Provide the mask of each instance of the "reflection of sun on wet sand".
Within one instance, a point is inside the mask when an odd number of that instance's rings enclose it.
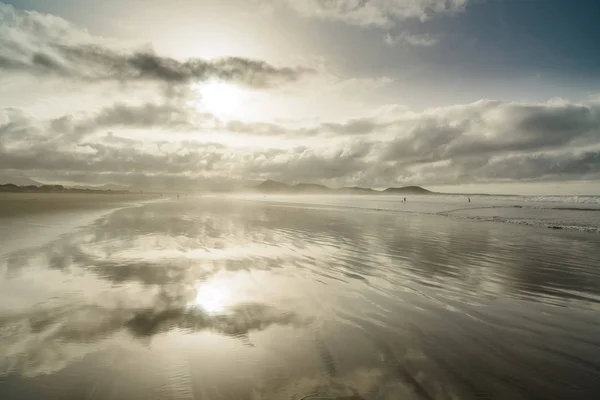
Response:
[[[222,312],[226,308],[230,295],[227,286],[215,284],[212,285],[208,284],[203,285],[198,285],[197,292],[195,299],[195,305],[201,308],[210,314]]]

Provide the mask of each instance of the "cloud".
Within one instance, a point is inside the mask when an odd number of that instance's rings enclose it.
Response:
[[[58,17],[31,12],[19,11],[10,6],[0,3],[0,70],[16,73],[27,73],[40,76],[50,76],[94,82],[99,81],[117,81],[121,82],[142,81],[152,81],[173,85],[215,79],[234,82],[256,88],[264,88],[296,81],[313,71],[307,68],[276,67],[263,61],[236,57],[230,57],[212,60],[194,59],[178,60],[156,54],[150,49],[131,51],[123,50],[108,40],[91,36],[86,32],[78,29]]]
[[[249,154],[246,160],[236,160],[232,171],[239,176],[245,176],[263,179],[271,178],[280,180],[301,182],[330,181],[348,181],[356,174],[370,167],[365,159],[371,150],[369,143],[357,141],[334,147],[311,148],[301,147],[290,150],[280,150],[268,152],[261,152],[257,151]]]
[[[45,169],[56,173],[65,172],[74,172],[91,175],[98,173],[111,173],[134,174],[139,171],[149,175],[158,174],[167,176],[171,174],[183,174],[190,171],[198,173],[212,169],[213,163],[222,156],[219,150],[222,146],[216,143],[205,143],[181,140],[174,149],[171,142],[157,140],[149,144],[143,140],[128,139],[109,133],[88,137],[89,134],[100,128],[109,126],[152,127],[167,125],[172,129],[191,122],[180,118],[183,114],[175,112],[169,113],[169,106],[153,108],[155,106],[128,107],[118,105],[106,109],[90,119],[76,120],[69,116],[41,122],[15,110],[9,110],[5,114],[8,121],[0,127],[0,169],[10,170]]]
[[[467,0],[306,0],[302,1],[288,0],[269,0],[273,2],[283,2],[302,16],[342,22],[353,25],[362,26],[388,27],[395,25],[397,21],[412,19],[424,21],[440,14],[451,14],[462,11],[467,7]]]
[[[564,148],[569,145],[582,146],[596,143],[600,134],[599,123],[598,104],[524,104],[495,101],[481,101],[471,104],[431,110],[425,112],[416,119],[408,119],[404,133],[395,137],[389,144],[385,153],[385,158],[430,162],[469,156],[488,156],[516,152],[539,151]]]
[[[167,126],[171,128],[179,128],[177,127],[190,128],[193,124],[192,117],[186,112],[187,110],[177,105],[165,104],[160,105],[158,104],[146,103],[139,106],[129,106],[122,103],[104,109],[90,122],[94,128],[118,126],[118,125],[142,127],[146,127]],[[207,118],[212,118],[212,116],[203,113],[200,117]]]
[[[212,114],[202,113],[179,102],[168,102],[164,103],[146,103],[136,104],[116,103],[95,113],[77,113],[66,115],[48,120],[39,120],[21,110],[14,108],[6,108],[0,111],[0,117],[4,119],[4,124],[0,118],[0,138],[6,140],[12,139],[14,144],[25,141],[34,137],[44,143],[48,142],[70,144],[83,141],[89,135],[104,129],[158,129],[163,128],[168,131],[192,130],[197,131],[222,124]],[[106,139],[115,143],[116,137],[112,135],[107,135]]]
[[[382,77],[358,78],[352,78],[340,81],[333,86],[334,90],[342,92],[346,91],[350,92],[355,91],[359,93],[363,93],[370,90],[383,88],[395,81],[387,76],[380,76]]]
[[[388,186],[402,184],[443,184],[475,182],[530,180],[600,179],[600,103],[594,101],[582,103],[555,100],[541,103],[525,103],[483,100],[473,103],[414,112],[401,109],[335,123],[329,122],[306,125],[215,120],[211,115],[198,115],[175,104],[115,105],[83,117],[66,116],[49,121],[39,121],[16,109],[5,110],[0,120],[0,169],[40,179],[101,183],[108,182],[154,186],[213,187],[219,182],[223,185],[244,184],[247,180],[276,179],[291,182],[305,181],[339,185]],[[160,139],[145,137],[141,133],[125,136],[119,132],[133,128],[162,132]],[[169,132],[182,132],[170,140]],[[101,133],[110,128],[114,133]]]
[[[400,44],[418,47],[431,47],[436,45],[439,43],[439,39],[428,34],[412,34],[404,32],[399,35],[393,35],[389,33],[384,38],[385,43],[391,46],[395,45]]]

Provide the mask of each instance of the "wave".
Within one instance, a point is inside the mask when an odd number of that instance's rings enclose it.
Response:
[[[532,219],[528,220],[507,218],[498,216],[494,217],[468,216],[455,216],[455,217],[478,221],[493,222],[499,222],[543,228],[558,230],[575,231],[593,233],[600,233],[600,226],[591,225],[575,224],[571,222],[546,222]]]
[[[543,202],[566,203],[573,203],[596,204],[600,204],[600,196],[521,196],[520,198],[527,202]]]
[[[528,196],[506,195],[474,195],[470,198],[480,198],[488,200],[507,201],[512,201],[532,203],[564,203],[587,204],[595,204],[600,205],[600,196],[588,195],[532,195]],[[460,197],[464,198],[465,196],[469,197],[469,195],[451,196],[453,197]]]
[[[600,195],[524,195],[502,194],[479,194],[439,193],[441,194],[421,195],[411,195],[411,197],[418,197],[422,198],[429,197],[434,197],[440,199],[463,199],[467,198],[476,199],[481,199],[489,201],[512,201],[529,202],[556,203],[572,203],[595,204],[600,204]]]

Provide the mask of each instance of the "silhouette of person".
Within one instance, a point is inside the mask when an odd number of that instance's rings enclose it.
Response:
[[[471,199],[469,197],[468,200],[469,204],[471,201]]]

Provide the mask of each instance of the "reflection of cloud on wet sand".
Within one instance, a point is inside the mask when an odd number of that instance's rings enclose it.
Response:
[[[377,392],[385,379],[385,372],[379,369],[359,368],[343,376],[332,378],[326,375],[310,377],[305,377],[291,382],[287,382],[285,386],[276,389],[272,392],[263,394],[263,399],[268,400],[301,398],[298,394],[302,394],[303,398],[310,399],[330,399],[353,400],[362,400],[364,395],[371,395]]]
[[[180,330],[186,332],[197,332],[207,330],[234,337],[246,337],[250,332],[264,330],[273,325],[299,326],[307,322],[295,313],[282,311],[273,307],[256,303],[233,305],[226,313],[212,315],[198,308],[190,308],[175,304],[153,308],[127,308],[126,306],[110,308],[97,305],[63,305],[51,308],[39,309],[31,312],[0,317],[0,341],[3,345],[0,351],[0,374],[15,372],[25,375],[35,375],[57,371],[85,354],[103,349],[106,345],[124,337],[147,338],[172,330]]]
[[[79,269],[90,272],[106,281],[119,284],[139,283],[143,285],[167,285],[205,279],[222,270],[232,271],[261,269],[266,270],[279,268],[283,258],[290,255],[285,245],[290,239],[269,231],[268,227],[248,226],[240,214],[224,214],[219,218],[203,215],[201,210],[196,220],[180,212],[177,217],[169,216],[169,212],[159,212],[142,207],[119,210],[75,235],[66,236],[43,247],[10,255],[4,265],[8,273],[16,274],[24,268],[32,266],[64,271],[68,273],[80,273]],[[166,206],[154,203],[153,207],[159,208]],[[261,261],[252,263],[250,268],[248,261]]]
[[[407,383],[388,370],[380,368],[373,368],[359,367],[341,376],[331,377],[326,374],[312,377],[306,377],[287,382],[281,387],[265,389],[259,398],[265,400],[295,399],[300,400],[364,400],[369,399],[390,400],[405,399],[410,400],[431,399],[428,395],[414,389],[412,385]],[[441,395],[439,399],[450,399],[453,397]]]
[[[471,376],[502,364],[492,356],[486,362],[484,349],[497,347],[498,332],[508,324],[491,323],[494,328],[463,342],[446,342],[451,324],[462,326],[461,310],[477,315],[467,301],[488,307],[490,302],[481,296],[495,293],[482,284],[493,282],[504,292],[525,288],[533,294],[555,287],[594,291],[595,278],[570,269],[546,268],[553,260],[580,259],[585,249],[598,247],[594,243],[574,249],[548,242],[530,244],[520,253],[511,249],[528,241],[486,224],[439,223],[438,219],[391,217],[387,214],[305,210],[252,204],[236,207],[211,199],[195,202],[155,204],[117,212],[74,234],[32,251],[15,254],[0,263],[8,278],[0,286],[0,375],[9,372],[29,376],[61,370],[92,351],[122,349],[127,343],[156,345],[164,339],[184,333],[204,331],[242,339],[231,342],[249,351],[239,358],[228,349],[214,358],[236,358],[226,371],[235,371],[240,361],[247,361],[250,376],[240,387],[258,385],[263,399],[299,398],[313,392],[326,392],[341,398],[409,398],[449,398],[450,388],[458,388],[467,395],[497,384],[494,380],[464,378],[453,366],[458,365]],[[334,345],[328,350],[298,344],[298,337],[320,331],[324,320],[333,327],[320,335]],[[406,329],[410,324],[422,329],[414,335],[430,340],[415,343],[419,356],[404,355]],[[273,359],[291,360],[290,374],[273,370],[265,357],[269,342],[282,341],[282,346],[273,346]],[[231,374],[217,369],[212,376],[224,379],[214,385],[215,395],[231,382]],[[516,315],[514,310],[478,315],[482,321],[497,315]],[[265,334],[251,334],[256,348],[245,347],[249,334],[270,328]],[[516,369],[499,369],[494,378],[512,374]],[[191,346],[209,347],[205,335]],[[202,370],[203,357],[196,357],[194,370]],[[496,247],[497,238],[513,246]],[[352,327],[360,327],[362,333],[352,336]],[[315,316],[313,325],[303,315]],[[201,335],[189,335],[190,344]],[[316,368],[307,371],[314,357]],[[517,353],[513,356],[526,361],[527,357]],[[348,365],[347,359],[354,359],[357,365]]]
[[[175,217],[141,207],[118,211],[75,234],[65,236],[42,247],[13,254],[2,261],[2,268],[14,287],[31,294],[19,300],[22,305],[0,294],[0,300],[12,301],[0,314],[0,374],[11,372],[32,375],[57,371],[86,354],[124,343],[121,338],[133,337],[144,342],[155,335],[174,330],[186,332],[210,331],[244,339],[250,332],[264,330],[273,325],[299,326],[305,322],[298,314],[283,311],[255,301],[236,299],[222,309],[212,310],[197,300],[198,282],[205,282],[220,271],[239,271],[249,269],[248,261],[259,258],[264,269],[278,268],[277,249],[264,244],[248,245],[264,236],[263,229],[246,231],[240,236],[235,230],[241,226],[240,215],[224,216],[219,223],[205,216],[193,221],[183,213]],[[231,240],[231,236],[239,236],[239,241]],[[209,306],[214,299],[205,299]],[[225,285],[234,284],[226,278]],[[34,306],[37,300],[43,307]]]

